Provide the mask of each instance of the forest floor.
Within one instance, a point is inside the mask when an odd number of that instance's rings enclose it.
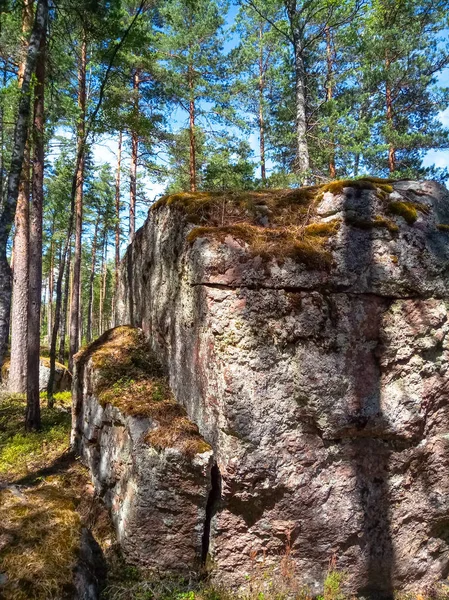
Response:
[[[248,580],[248,590],[242,595],[214,587],[204,580],[188,580],[180,578],[158,579],[125,563],[120,554],[107,511],[95,496],[87,470],[70,451],[69,444],[71,421],[71,392],[57,393],[55,409],[48,409],[42,399],[42,430],[36,433],[26,433],[24,427],[25,398],[19,395],[8,395],[0,391],[0,600],[72,600],[74,596],[74,572],[78,565],[83,531],[89,531],[101,549],[103,567],[101,600],[312,600],[311,596],[298,584],[294,570],[294,564],[287,556],[282,559],[281,577],[268,578],[266,573],[258,572]],[[315,600],[356,600],[343,594],[345,575],[330,568],[325,584],[324,595]],[[396,600],[428,600],[423,595],[400,596]],[[448,600],[449,595],[447,591],[432,597],[432,600]]]
[[[95,496],[88,472],[70,450],[69,444],[71,423],[71,393],[65,392],[55,395],[55,409],[48,409],[43,397],[41,406],[42,430],[36,433],[26,432],[24,426],[25,398],[20,395],[9,395],[0,390],[0,600],[73,600],[74,594],[73,579],[79,556],[83,529],[88,529],[101,548],[106,569],[101,600],[219,600],[217,595],[204,589],[199,593],[198,583],[184,579],[156,580],[148,574],[125,563],[120,554],[107,511]]]

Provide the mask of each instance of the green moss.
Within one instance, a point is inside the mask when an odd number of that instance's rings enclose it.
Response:
[[[376,190],[377,185],[367,179],[358,179],[354,180],[336,180],[321,186],[320,189],[321,193],[329,192],[333,194],[341,194],[345,188],[352,188],[360,190]]]
[[[413,225],[417,219],[418,215],[418,211],[423,213],[428,214],[430,210],[426,205],[417,202],[405,201],[393,201],[388,204],[388,209],[390,213],[403,217],[409,225]]]
[[[440,231],[445,232],[449,232],[449,224],[437,224],[437,229]]]
[[[306,236],[328,237],[337,233],[340,227],[341,223],[340,219],[335,219],[326,222],[318,223],[313,223],[305,227],[305,232]]]
[[[360,218],[354,215],[355,216],[347,216],[345,220],[347,224],[357,227],[361,229],[384,228],[388,229],[392,233],[397,233],[399,229],[398,225],[393,222],[389,219],[378,215],[371,219]]]
[[[0,404],[0,479],[9,481],[26,475],[31,471],[39,469],[47,462],[55,459],[68,449],[71,420],[70,412],[51,410],[42,405],[41,410],[42,427],[41,431],[28,433],[25,431],[24,420],[26,401],[25,397],[21,395],[9,395],[1,397]]]
[[[188,419],[184,408],[175,400],[170,388],[168,380],[162,369],[161,365],[145,338],[141,330],[128,326],[121,326],[107,332],[76,356],[76,360],[84,363],[90,360],[96,372],[94,391],[101,405],[111,404],[119,409],[123,414],[155,420],[159,426],[147,435],[147,441],[157,448],[176,447],[189,457],[210,448],[200,435],[197,426]]]

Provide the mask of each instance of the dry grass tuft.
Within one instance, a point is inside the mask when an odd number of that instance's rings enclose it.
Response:
[[[188,419],[185,409],[175,400],[161,365],[145,338],[141,330],[128,326],[121,326],[107,332],[91,345],[81,351],[76,357],[76,361],[92,360],[92,367],[96,369],[94,391],[103,406],[110,404],[119,409],[123,414],[153,420],[157,423],[157,427],[149,432],[146,438],[147,442],[158,449],[174,447],[189,457],[204,452],[211,448],[200,435],[197,426]]]
[[[449,232],[449,224],[437,224],[437,229],[440,231],[445,232]]]
[[[197,227],[190,232],[187,238],[188,242],[192,243],[200,237],[212,237],[223,242],[228,235],[247,244],[249,250],[253,256],[261,256],[264,260],[276,259],[281,261],[290,258],[299,262],[309,269],[329,269],[332,264],[332,254],[324,248],[330,236],[335,234],[338,230],[338,226],[334,225],[330,226],[326,225],[322,230],[318,228],[308,232],[303,228],[298,227],[282,228],[278,229],[258,227],[248,224],[240,224],[235,226],[217,227]]]

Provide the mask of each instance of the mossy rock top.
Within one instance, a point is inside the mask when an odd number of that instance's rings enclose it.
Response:
[[[176,401],[170,388],[169,383],[160,363],[141,330],[130,326],[120,326],[106,332],[90,345],[80,351],[75,358],[77,364],[86,364],[89,360],[94,373],[94,392],[103,408],[109,404],[117,408],[123,415],[141,418],[148,418],[157,422],[158,427],[149,431],[146,436],[146,442],[158,449],[173,447],[190,456],[210,450],[210,446],[201,437],[197,426],[188,419],[185,409]]]
[[[215,239],[223,244],[228,236],[241,242],[252,255],[279,262],[289,258],[311,270],[331,270],[333,259],[330,243],[343,224],[360,229],[384,229],[393,237],[403,228],[412,227],[420,216],[429,214],[431,208],[424,201],[410,200],[395,193],[394,180],[371,177],[358,179],[333,181],[322,185],[304,187],[296,189],[277,189],[242,192],[215,192],[181,193],[165,196],[153,205],[153,212],[165,206],[181,211],[185,215],[187,222],[195,226],[187,234],[187,241],[192,245],[198,238]],[[318,211],[324,201],[331,196],[350,199],[345,210],[337,209],[333,219],[331,210],[328,215]],[[434,224],[435,233],[446,233],[445,225]],[[367,199],[371,199],[372,211],[366,211]]]

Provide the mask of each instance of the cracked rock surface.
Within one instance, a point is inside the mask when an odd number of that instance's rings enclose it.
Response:
[[[326,242],[333,261],[328,269],[313,269],[289,257],[278,260],[251,252],[246,242],[231,234],[187,236],[194,228],[179,207],[165,203],[154,209],[124,258],[120,286],[120,322],[141,326],[168,370],[172,390],[213,450],[220,476],[220,490],[212,514],[209,549],[216,579],[232,585],[243,583],[255,559],[277,566],[288,538],[299,578],[315,593],[320,592],[330,559],[335,555],[338,569],[347,572],[349,590],[371,597],[390,598],[393,590],[421,591],[449,575],[449,318],[449,234],[439,225],[449,224],[449,198],[447,190],[434,182],[395,182],[389,195],[345,186],[340,193],[325,192],[316,204],[313,219],[317,224],[339,219],[339,230]],[[410,224],[400,215],[388,215],[388,227],[367,226],[393,202],[418,203],[417,219]]]

